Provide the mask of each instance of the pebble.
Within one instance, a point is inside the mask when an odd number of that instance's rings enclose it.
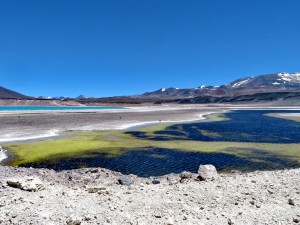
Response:
[[[295,203],[293,199],[288,199],[288,204],[294,206],[295,206]]]
[[[65,223],[68,225],[81,225],[81,221],[77,220],[69,220]]]
[[[133,182],[133,181],[126,176],[123,176],[118,179],[119,184],[128,186],[134,183]]]
[[[295,223],[299,223],[300,221],[298,218],[294,218],[293,221]]]

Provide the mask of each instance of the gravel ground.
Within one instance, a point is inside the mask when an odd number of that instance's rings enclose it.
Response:
[[[126,224],[214,224],[298,224],[300,219],[300,169],[277,171],[254,172],[245,174],[235,173],[220,175],[214,180],[200,181],[195,173],[185,179],[180,178],[180,175],[172,174],[155,178],[158,184],[147,178],[139,178],[132,175],[127,176],[101,168],[85,169],[57,172],[52,170],[16,168],[1,166],[0,171],[0,224],[36,225],[67,224],[113,224],[117,225]],[[31,192],[8,186],[7,181],[16,177],[21,179],[27,176],[34,176],[40,179],[44,188],[35,192]],[[122,185],[118,183],[120,179],[132,181],[132,185]]]

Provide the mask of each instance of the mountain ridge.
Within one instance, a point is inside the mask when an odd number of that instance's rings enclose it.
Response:
[[[0,87],[0,99],[27,99],[32,97],[27,96],[12,90],[5,88],[1,86]]]
[[[161,88],[158,90],[138,95],[124,96],[119,96],[96,98],[81,95],[76,98],[69,98],[64,96],[56,97],[41,96],[36,98],[26,96],[17,92],[1,87],[0,88],[0,99],[35,99],[48,104],[47,101],[54,101],[56,100],[61,102],[61,104],[65,104],[70,101],[76,102],[80,104],[94,105],[105,104],[134,104],[153,103],[157,104],[166,103],[192,104],[211,103],[244,103],[248,101],[253,103],[262,101],[289,101],[293,104],[300,104],[300,73],[290,73],[281,72],[277,73],[261,75],[257,76],[247,77],[237,79],[225,85],[217,86],[207,86],[203,85],[193,88]],[[59,104],[58,101],[54,104]]]
[[[135,97],[146,98],[168,98],[172,99],[177,98],[191,98],[201,96],[210,96],[217,97],[224,96],[231,97],[235,96],[262,93],[292,91],[300,91],[300,72],[290,73],[280,72],[278,73],[261,75],[236,79],[228,84],[219,86],[207,86],[203,85],[195,88],[162,88],[155,91],[149,92],[145,92],[144,94],[138,95]]]

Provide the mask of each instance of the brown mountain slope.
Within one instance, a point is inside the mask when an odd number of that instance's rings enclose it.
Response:
[[[29,97],[19,93],[5,88],[0,86],[0,99],[27,99],[31,97]]]

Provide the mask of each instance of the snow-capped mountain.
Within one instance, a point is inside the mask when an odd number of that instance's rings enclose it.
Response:
[[[76,99],[82,100],[83,99],[90,99],[94,97],[91,97],[83,95],[79,95]]]
[[[235,96],[262,93],[290,91],[300,91],[300,73],[289,73],[281,72],[279,73],[262,75],[258,76],[249,77],[238,79],[226,85],[216,86],[207,86],[203,85],[196,88],[163,88],[156,91],[150,92],[146,92],[138,97],[145,98],[164,98],[168,99],[185,98],[191,98],[199,96]]]
[[[61,96],[52,97],[48,96],[39,96],[38,99],[54,100],[63,100],[72,99],[71,97]],[[74,99],[80,100],[87,99],[91,99],[94,97],[83,96],[85,95],[79,95],[79,96]]]
[[[230,83],[229,86],[233,88],[259,88],[263,87],[282,88],[286,88],[284,89],[293,88],[300,88],[300,73],[285,73],[284,72],[280,73],[270,74],[253,77],[249,77],[241,79],[236,80]]]
[[[49,96],[40,96],[36,98],[40,99],[51,100],[53,98]]]

